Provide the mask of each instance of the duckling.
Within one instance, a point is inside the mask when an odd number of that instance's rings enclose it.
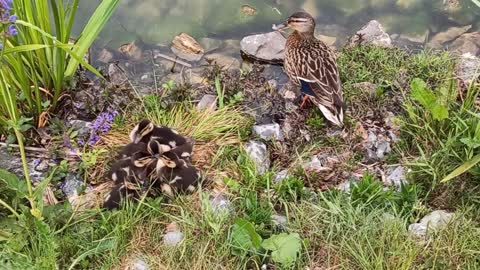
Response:
[[[156,170],[157,158],[153,157],[150,153],[141,151],[143,152],[137,152],[132,155],[131,160],[132,165],[131,168],[136,181],[135,182],[140,184],[144,188],[148,188],[151,180],[155,175],[153,174]]]
[[[126,187],[124,183],[116,183],[112,188],[110,192],[105,196],[103,204],[103,208],[105,208],[109,210],[112,210],[118,208],[123,198],[127,197],[127,192]]]
[[[161,142],[161,144],[168,145],[172,148],[182,145],[186,142],[185,138],[178,134],[178,132],[170,128],[163,126],[155,126],[150,120],[144,119],[131,131],[130,136],[131,141],[134,143],[142,142],[147,144],[151,138],[155,138]]]
[[[194,143],[194,139],[186,139],[185,143],[172,149],[169,145],[162,144],[162,140],[156,138],[152,138],[148,144],[147,148],[150,154],[157,157],[164,156],[174,161],[178,159],[184,159],[187,163],[191,163],[191,157],[193,149]]]
[[[163,172],[163,173],[160,177],[160,186],[163,193],[169,197],[173,199],[175,193],[180,192],[193,192],[195,189],[201,176],[200,172],[194,167],[189,165],[185,167],[180,167],[170,168]]]
[[[116,183],[119,182],[124,182],[126,178],[132,174],[131,166],[132,164],[130,156],[129,158],[124,158],[117,161],[112,165],[110,169],[107,173],[107,177]]]
[[[144,142],[140,142],[138,143],[132,143],[128,144],[122,148],[117,157],[117,159],[121,159],[129,157],[131,157],[134,153],[143,151],[147,150],[147,144],[143,143]]]
[[[305,12],[297,12],[292,15],[282,24],[278,26],[273,26],[274,30],[280,30],[286,28],[290,28],[295,31],[287,38],[285,53],[284,68],[286,73],[292,82],[301,88],[304,98],[301,108],[307,100],[311,100],[321,111],[327,120],[340,127],[343,127],[343,118],[346,107],[343,100],[341,82],[337,65],[334,51],[321,41],[315,38],[314,34],[315,26],[315,20],[311,15]]]

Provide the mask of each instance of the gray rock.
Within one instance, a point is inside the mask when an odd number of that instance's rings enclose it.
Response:
[[[207,94],[203,96],[197,105],[197,109],[200,110],[208,109],[214,111],[217,109],[217,96],[208,94]]]
[[[350,193],[351,187],[353,183],[351,180],[346,180],[348,181],[343,182],[336,187],[336,189],[347,193]]]
[[[67,198],[76,195],[78,195],[78,191],[83,187],[85,186],[84,182],[81,176],[77,174],[72,173],[68,173],[63,182],[61,183],[60,188],[63,192]]]
[[[310,161],[306,162],[303,166],[304,170],[312,172],[321,172],[329,169],[325,167],[326,161],[325,162],[326,157],[324,156],[323,156],[316,155],[312,157]]]
[[[392,47],[392,41],[388,33],[385,32],[382,25],[376,20],[373,20],[359,30],[351,39],[349,46],[353,46],[360,43],[363,44],[371,44],[384,47]]]
[[[278,31],[273,32],[249,36],[243,38],[240,43],[241,51],[248,56],[258,60],[264,61],[270,63],[279,63],[283,62],[284,57],[284,53],[286,41],[285,37]]]
[[[230,200],[222,193],[216,193],[211,196],[210,201],[209,199],[211,209],[214,214],[219,215],[227,213],[230,213],[232,210],[232,204]]]
[[[16,175],[23,181],[24,176],[23,165],[22,161],[16,149],[12,153],[5,146],[0,146],[0,168],[8,171]],[[33,159],[27,157],[27,166],[29,171],[29,175],[32,183],[37,183],[41,181],[45,176],[45,172],[42,170],[38,170],[37,167],[41,165],[41,161]]]
[[[404,185],[408,183],[406,179],[405,172],[405,170],[403,166],[397,166],[390,170],[387,177],[386,178],[386,184],[389,186],[393,186],[397,188],[399,190],[403,183],[403,185]]]
[[[289,174],[288,176],[288,170],[283,170],[281,171],[275,175],[274,179],[274,183],[278,184],[280,183],[287,178],[288,178]]]
[[[69,123],[69,125],[73,130],[78,132],[78,136],[82,136],[90,133],[92,123],[87,121],[79,120],[70,120]]]
[[[453,219],[454,215],[453,213],[449,213],[443,210],[437,210],[432,212],[420,220],[420,222],[409,225],[408,229],[410,233],[416,236],[422,237],[427,235],[427,232],[431,231],[435,231],[439,230],[443,228]]]
[[[283,133],[279,124],[277,123],[272,123],[274,124],[256,125],[253,128],[253,130],[254,134],[265,140],[271,140],[271,139],[279,141],[283,141],[284,139]]]
[[[461,56],[458,60],[456,68],[456,74],[460,80],[468,86],[469,85],[474,81],[477,81],[480,77],[480,72],[479,74],[480,66],[480,58],[477,57],[469,53],[466,53]]]
[[[265,174],[270,167],[270,163],[269,154],[267,150],[267,146],[263,143],[258,141],[252,141],[254,140],[250,141],[245,145],[245,149],[250,158],[252,159],[256,166],[257,172],[261,175]]]
[[[201,59],[205,52],[202,46],[191,36],[185,33],[181,33],[173,38],[171,49],[174,54],[183,59],[189,61],[194,61],[192,62],[198,61]]]
[[[272,220],[274,225],[282,229],[286,227],[288,221],[286,216],[282,215],[275,214],[273,215],[272,216]]]
[[[163,241],[166,246],[168,246],[172,247],[177,245],[182,241],[184,237],[182,232],[178,231],[170,231],[172,232],[167,232],[164,236],[164,237]]]
[[[366,160],[372,162],[384,159],[386,155],[387,154],[391,152],[390,138],[386,136],[381,135],[377,135],[374,131],[370,130],[368,132],[368,136],[367,141],[364,146],[366,149],[367,153]]]
[[[140,258],[135,258],[130,264],[128,270],[146,270],[150,269],[148,264],[144,259]]]

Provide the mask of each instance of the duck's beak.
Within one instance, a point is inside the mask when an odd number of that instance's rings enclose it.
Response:
[[[288,28],[288,23],[286,22],[284,22],[278,25],[275,25],[275,23],[272,27],[272,29],[276,31],[280,31]]]

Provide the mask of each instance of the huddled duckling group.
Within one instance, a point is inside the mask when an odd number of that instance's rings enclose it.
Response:
[[[118,207],[122,199],[129,198],[138,198],[146,192],[159,190],[168,197],[173,197],[176,192],[193,192],[200,178],[200,173],[191,163],[191,157],[193,149],[193,141],[182,136],[172,129],[164,126],[157,126],[148,120],[143,120],[130,132],[130,138],[131,142],[122,149],[107,175],[115,184],[104,200],[104,208],[112,209]]]

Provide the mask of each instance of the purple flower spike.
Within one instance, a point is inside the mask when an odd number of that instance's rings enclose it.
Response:
[[[15,23],[17,19],[17,16],[16,15],[12,15],[9,17],[9,21],[12,23]]]
[[[17,29],[16,29],[14,24],[12,24],[8,26],[8,35],[13,36],[18,34],[18,33]]]

